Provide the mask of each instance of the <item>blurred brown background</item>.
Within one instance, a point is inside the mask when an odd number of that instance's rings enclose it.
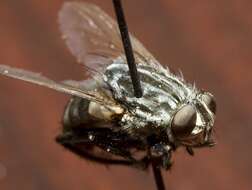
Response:
[[[128,1],[124,0],[124,6],[130,30],[137,36],[158,59],[161,63],[170,67],[175,71],[182,70],[186,79],[191,82],[195,81],[198,87],[206,89],[213,93],[216,97],[218,105],[216,128],[216,136],[218,144],[215,148],[197,150],[195,157],[189,157],[182,148],[173,155],[174,166],[171,172],[163,172],[167,190],[247,190],[252,189],[252,117],[251,88],[252,80],[251,67],[252,55],[252,0],[189,0],[185,1],[165,0],[146,0]],[[136,189],[155,190],[152,174],[125,167],[106,167],[81,160],[54,142],[55,136],[59,133],[61,125],[60,120],[65,105],[69,97],[56,92],[0,76],[0,190],[7,190],[105,190],[118,189],[123,190]],[[0,63],[41,72],[54,79],[84,78],[85,74],[75,62],[75,58],[70,54],[60,36],[57,21],[57,14],[64,1],[60,0],[0,0]],[[101,7],[113,15],[113,8],[110,0],[88,0]]]

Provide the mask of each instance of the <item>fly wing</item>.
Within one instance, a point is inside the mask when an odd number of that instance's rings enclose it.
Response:
[[[102,73],[108,65],[112,63],[114,59],[120,56],[124,55],[124,52],[119,31],[117,24],[114,19],[113,19],[102,10],[98,7],[92,4],[80,2],[69,2],[64,4],[59,14],[59,18],[60,28],[63,34],[63,37],[66,41],[67,45],[74,56],[75,55],[77,57],[78,61],[91,71],[97,71]],[[159,64],[156,60],[145,48],[136,38],[131,35],[131,39],[137,63],[158,65]]]
[[[0,74],[3,75],[28,82],[42,86],[67,94],[80,97],[92,101],[99,103],[99,104],[115,106],[115,103],[108,99],[103,96],[97,92],[93,91],[84,90],[83,88],[79,88],[72,84],[67,82],[57,82],[53,80],[47,78],[38,73],[27,71],[20,69],[14,68],[4,65],[0,65]]]

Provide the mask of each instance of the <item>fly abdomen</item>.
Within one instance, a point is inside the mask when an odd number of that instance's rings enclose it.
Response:
[[[82,124],[87,124],[92,118],[90,117],[92,117],[88,112],[90,101],[88,100],[77,97],[72,97],[69,101],[65,108],[64,114],[63,117],[63,123],[64,129],[80,126]]]
[[[76,97],[72,97],[66,106],[65,109],[62,121],[63,122],[64,130],[66,130],[70,129],[74,127],[86,126],[90,127],[90,123],[94,127],[101,127],[100,124],[106,122],[104,123],[109,122],[109,123],[118,120],[121,116],[124,111],[122,108],[118,107],[106,107],[82,98]]]

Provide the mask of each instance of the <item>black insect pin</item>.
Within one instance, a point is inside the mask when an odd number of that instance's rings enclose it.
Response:
[[[161,173],[161,168],[168,170],[171,165],[171,154],[177,147],[185,147],[189,154],[193,155],[193,148],[213,145],[211,138],[215,118],[216,106],[213,95],[208,92],[198,89],[172,73],[161,65],[143,45],[133,36],[128,33],[120,0],[113,0],[118,23],[98,7],[90,3],[73,2],[65,3],[59,13],[60,28],[71,52],[89,73],[89,78],[82,81],[67,81],[57,82],[36,73],[3,65],[0,65],[0,74],[32,83],[59,91],[72,96],[66,107],[63,117],[63,126],[61,134],[56,138],[57,142],[69,150],[83,158],[104,164],[130,166],[145,170],[151,165],[154,173],[157,189],[161,190],[165,189]]]
[[[138,75],[133,51],[128,31],[128,29],[124,16],[122,5],[120,0],[113,0],[115,10],[119,27],[120,29],[122,40],[124,47],[125,52],[130,73],[135,96],[137,98],[141,98],[143,94],[141,87],[139,75]],[[157,187],[158,190],[164,190],[165,188],[160,168],[159,167],[157,162],[156,164],[156,160],[154,161],[151,156],[150,154],[150,150],[148,150],[149,157],[148,157],[152,162],[152,167]]]

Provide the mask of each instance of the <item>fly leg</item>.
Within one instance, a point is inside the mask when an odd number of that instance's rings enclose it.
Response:
[[[62,145],[67,149],[78,155],[82,158],[88,160],[98,163],[108,165],[121,165],[130,166],[134,163],[132,161],[126,160],[113,159],[105,158],[101,156],[98,156],[91,152],[82,148],[82,149],[69,142],[66,141],[66,139],[61,139],[61,137],[57,137],[56,141]]]
[[[171,147],[169,145],[165,145],[161,144],[158,143],[150,147],[149,152],[150,158],[151,156],[152,164],[153,164],[157,166],[157,167],[161,167],[167,170],[169,170],[170,169],[172,164],[171,161]]]
[[[125,134],[118,132],[114,132],[108,128],[92,128],[80,127],[76,127],[60,135],[56,139],[56,141],[61,144],[66,148],[75,153],[83,158],[100,163],[104,164],[119,165],[125,165],[132,166],[137,168],[144,169],[148,167],[149,161],[148,157],[146,156],[138,160],[134,158],[129,150],[133,147],[137,147],[141,148],[139,142],[129,137]],[[97,147],[108,153],[118,156],[124,159],[115,159],[104,157],[103,155],[92,152],[92,148]]]

